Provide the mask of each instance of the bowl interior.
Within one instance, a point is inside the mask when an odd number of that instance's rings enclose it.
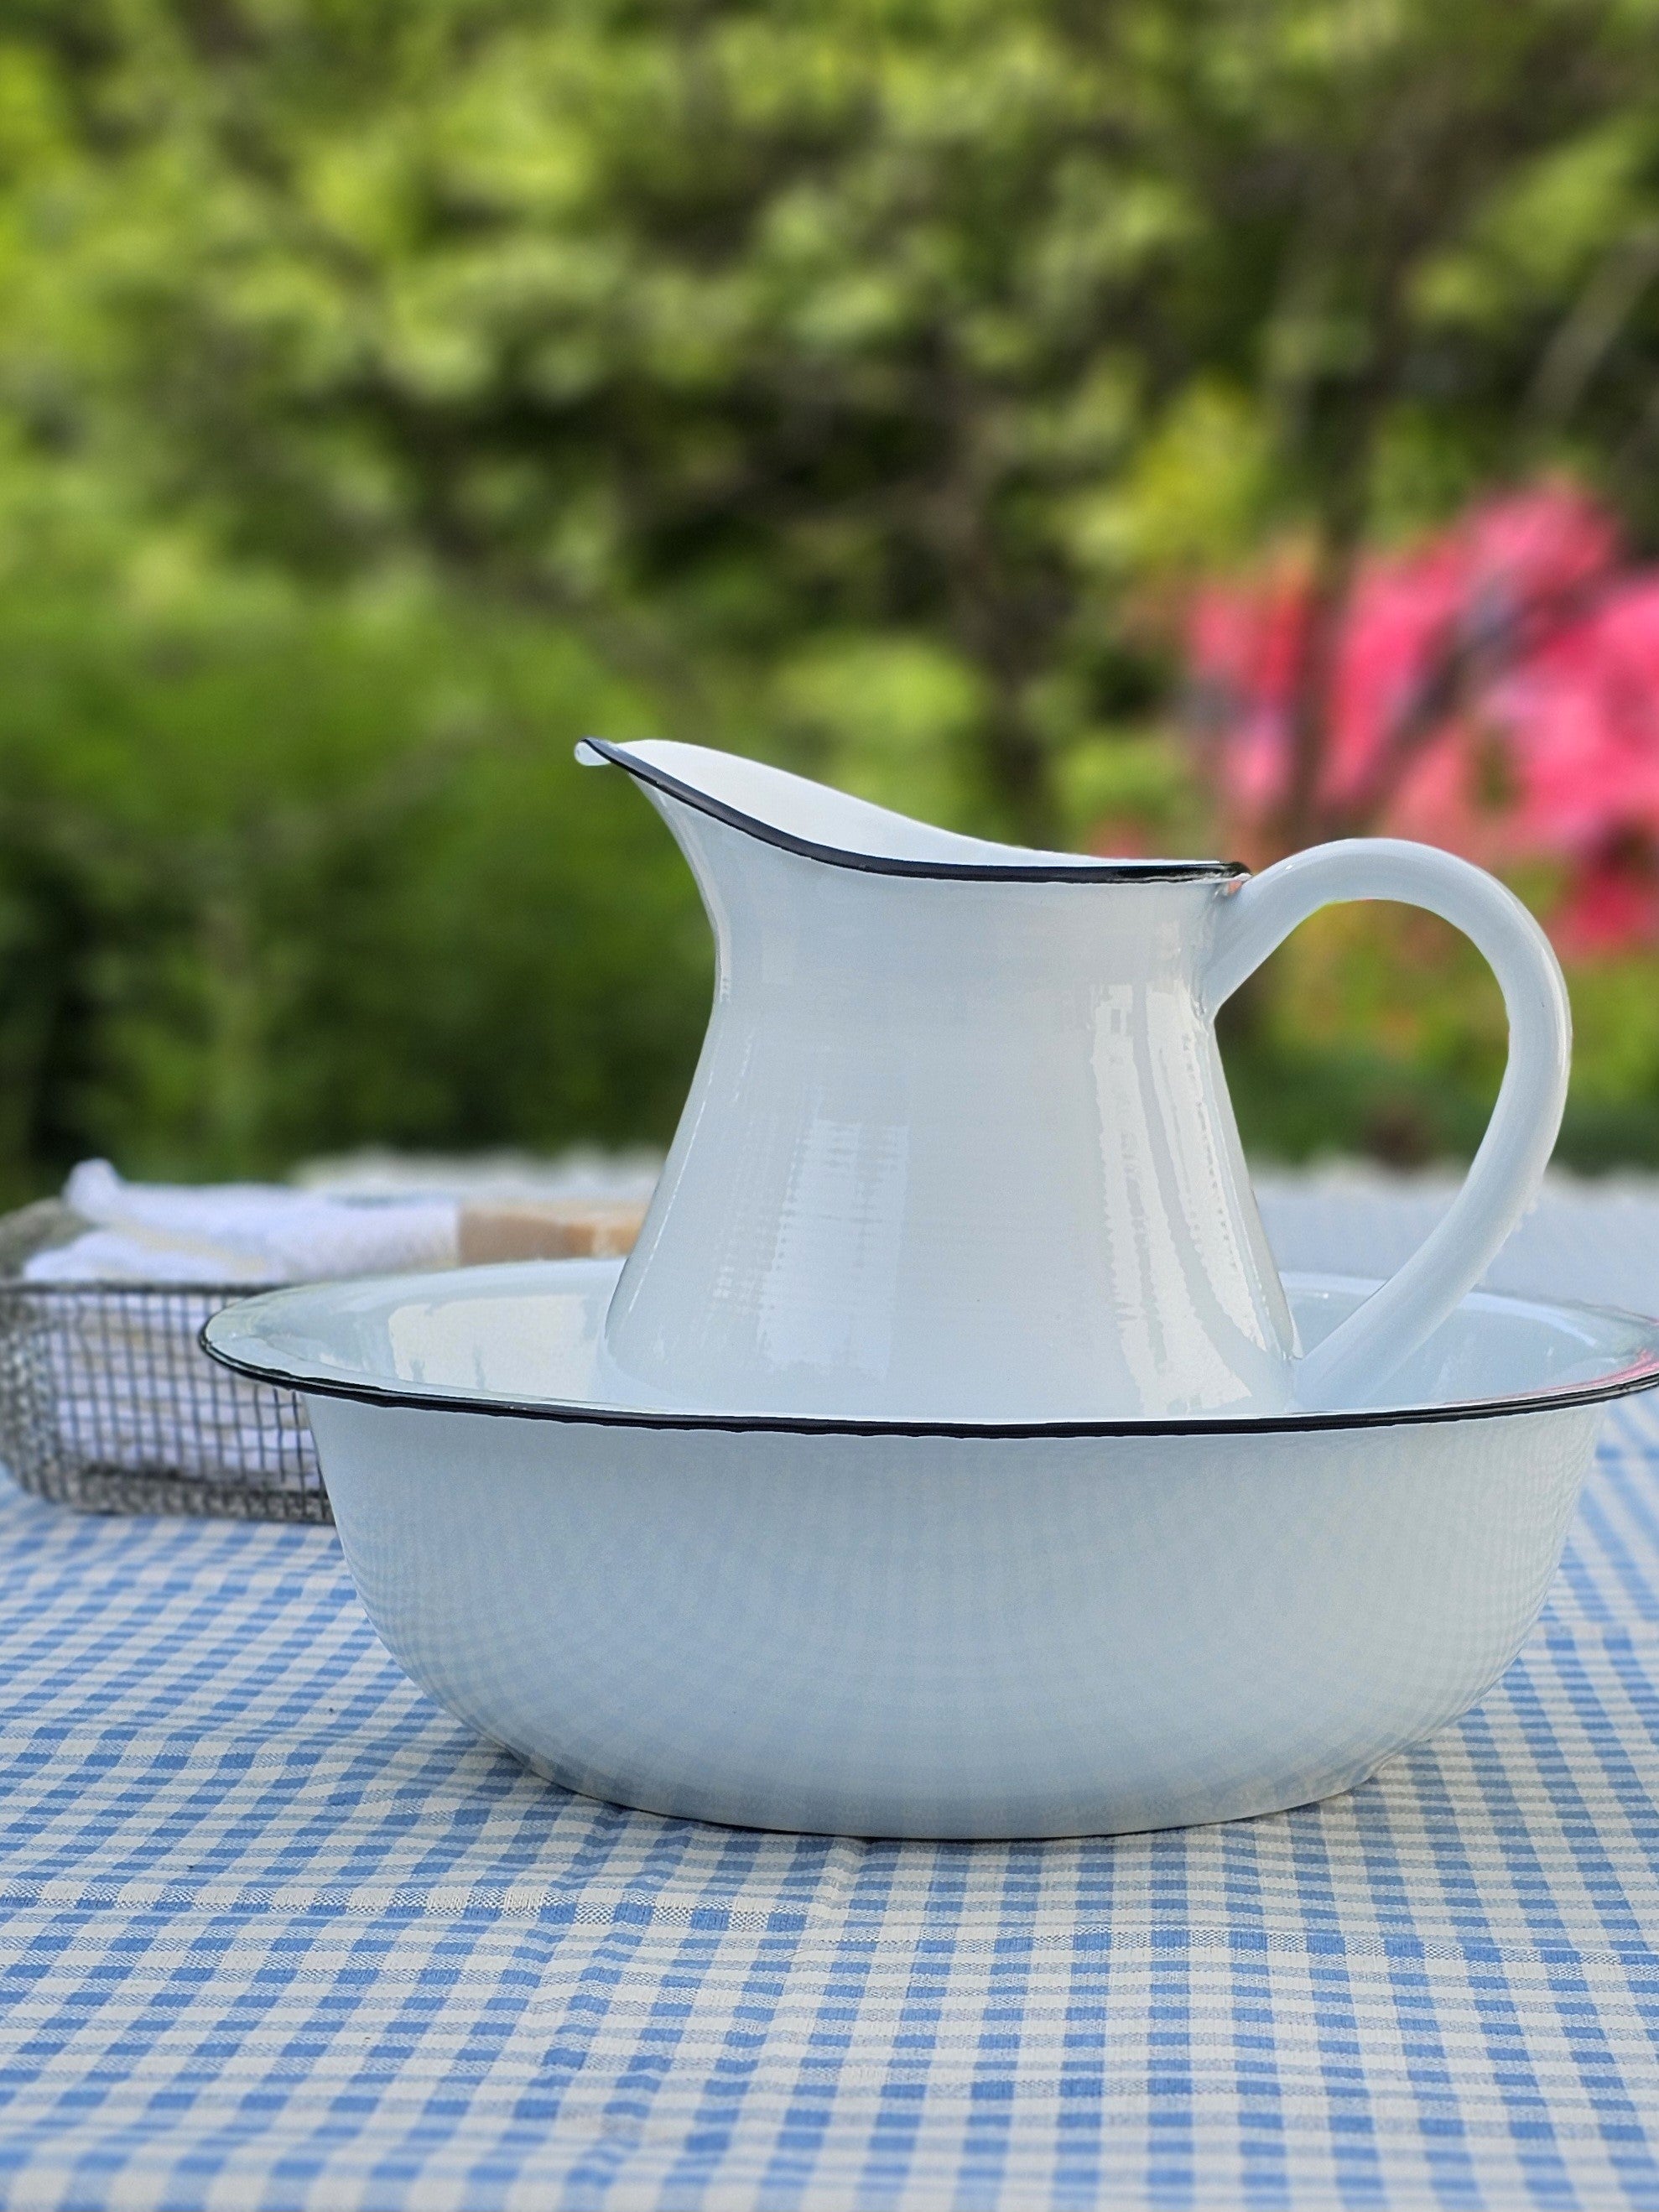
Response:
[[[662,1419],[660,1408],[598,1395],[597,1366],[604,1317],[622,1265],[619,1260],[530,1262],[293,1288],[243,1301],[215,1316],[203,1334],[210,1351],[237,1370],[297,1389],[485,1408]],[[1659,1323],[1607,1310],[1480,1292],[1472,1293],[1376,1396],[1343,1413],[1277,1417],[1275,1425],[1328,1425],[1379,1413],[1450,1413],[1613,1395],[1659,1379]],[[1291,1273],[1284,1280],[1304,1348],[1316,1343],[1376,1286],[1345,1277]],[[1102,1423],[1111,1429],[1233,1429],[1260,1425],[1226,1416],[1179,1423]],[[755,1425],[890,1427],[905,1424],[774,1421],[761,1418]],[[678,1421],[745,1419],[743,1407],[675,1418]]]

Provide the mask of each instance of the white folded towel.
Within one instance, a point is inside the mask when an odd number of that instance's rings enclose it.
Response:
[[[271,1185],[174,1186],[126,1182],[106,1161],[88,1161],[73,1170],[63,1192],[66,1205],[92,1226],[72,1242],[34,1255],[25,1263],[24,1278],[34,1281],[256,1285],[454,1266],[458,1263],[459,1208],[454,1199],[423,1195],[364,1203]]]

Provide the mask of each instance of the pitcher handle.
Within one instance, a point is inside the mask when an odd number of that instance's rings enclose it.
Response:
[[[1350,1404],[1385,1380],[1450,1312],[1497,1253],[1534,1195],[1555,1140],[1565,1106],[1571,1053],[1571,1014],[1565,979],[1544,932],[1520,901],[1487,872],[1443,850],[1401,840],[1340,841],[1293,854],[1248,881],[1218,904],[1217,933],[1203,980],[1206,1005],[1213,1012],[1308,915],[1328,903],[1383,898],[1425,908],[1461,929],[1483,954],[1500,984],[1509,1022],[1509,1052],[1502,1085],[1486,1133],[1455,1203],[1412,1257],[1296,1365],[1297,1401],[1309,1408]]]

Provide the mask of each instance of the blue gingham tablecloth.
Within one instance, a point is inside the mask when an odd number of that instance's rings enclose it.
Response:
[[[1286,2206],[1659,2206],[1659,1419],[1645,1399],[1615,1411],[1545,1620],[1504,1681],[1468,1720],[1344,1799],[1249,1823],[1113,1840],[945,1846],[758,1835],[645,1817],[557,1792],[478,1741],[412,1689],[376,1644],[326,1529],[79,1519],[4,1490],[0,1504],[0,2203],[20,2208],[496,2208]],[[1549,1200],[1504,1265],[1553,1285],[1659,1304],[1659,1203],[1614,1194]],[[1393,1257],[1441,1199],[1305,1186],[1269,1189],[1269,1220],[1287,1259]]]

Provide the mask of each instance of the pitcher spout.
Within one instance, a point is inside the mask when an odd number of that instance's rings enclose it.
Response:
[[[756,840],[823,864],[883,875],[1023,882],[1095,881],[1104,878],[1163,882],[1240,877],[1247,872],[1241,864],[1211,860],[1102,858],[1007,845],[939,828],[759,762],[693,744],[654,739],[623,745],[590,737],[576,746],[576,758],[586,766],[617,765],[634,778],[672,824],[675,809],[686,806]]]

